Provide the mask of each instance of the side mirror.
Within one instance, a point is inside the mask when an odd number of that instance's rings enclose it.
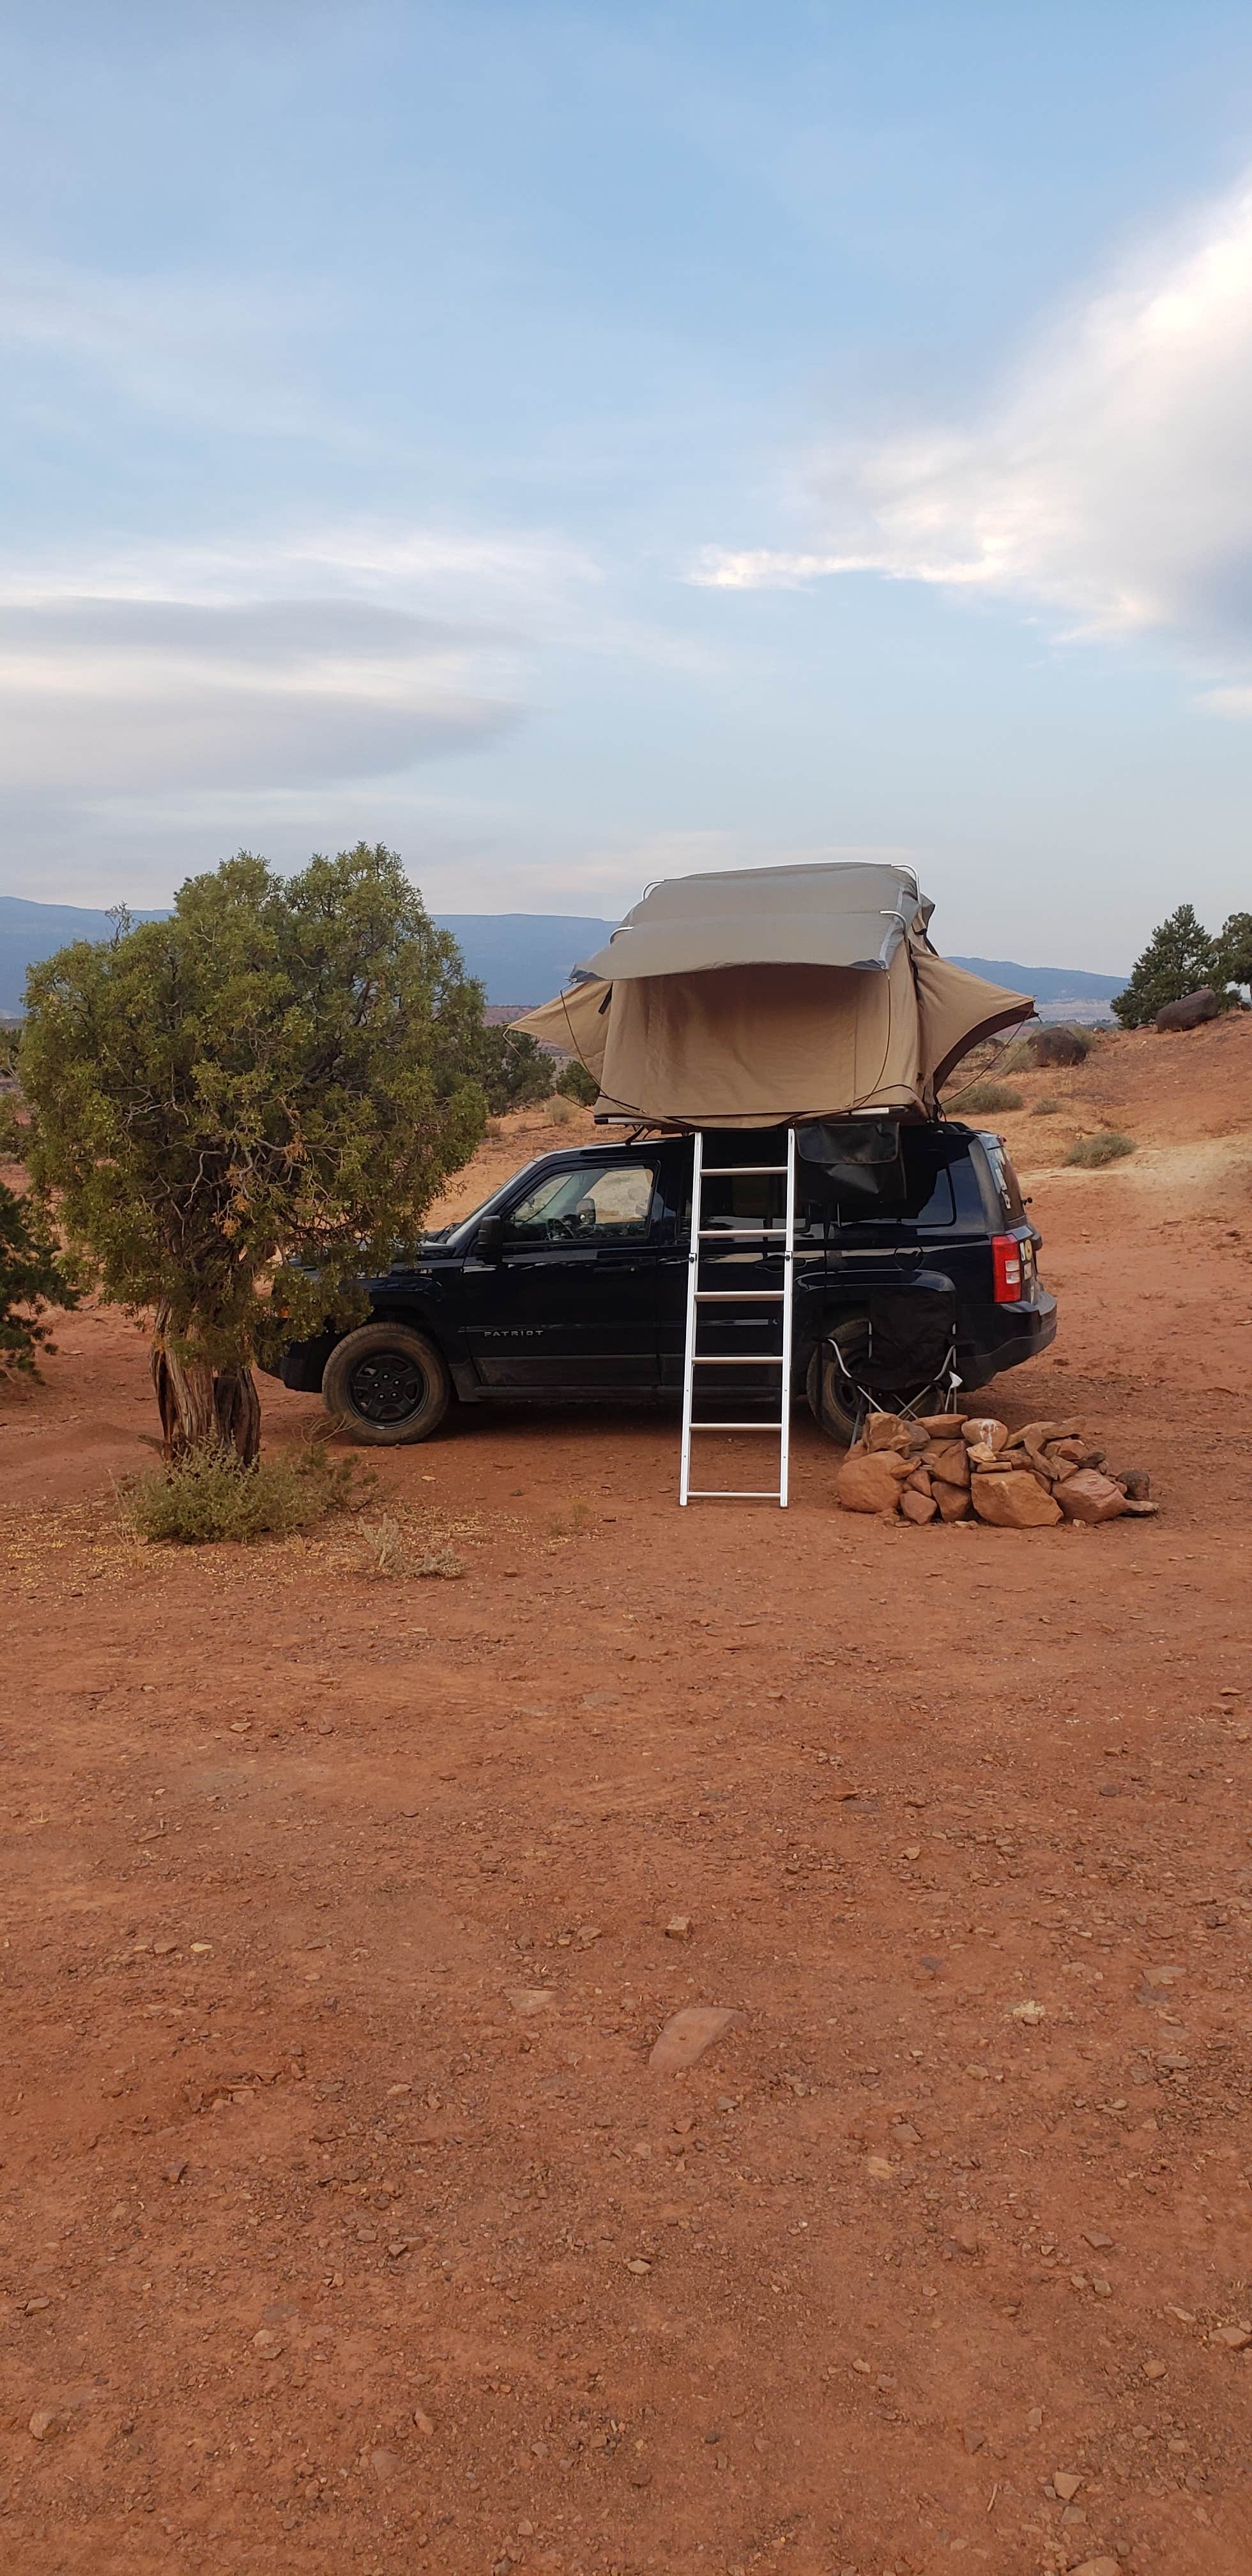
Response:
[[[497,1214],[484,1217],[478,1227],[474,1246],[477,1257],[487,1262],[499,1260],[503,1247],[505,1231],[504,1217]]]

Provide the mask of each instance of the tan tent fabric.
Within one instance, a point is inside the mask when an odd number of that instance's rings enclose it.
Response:
[[[997,985],[943,959],[927,947],[913,952],[922,1037],[922,1051],[932,1091],[938,1091],[952,1068],[978,1040],[1019,1022],[1034,1010],[1034,1000]]]
[[[769,960],[632,972],[619,981],[600,976],[578,985],[513,1025],[578,1056],[602,1085],[597,1115],[628,1115],[656,1125],[753,1126],[844,1116],[859,1111],[926,1117],[948,1072],[979,1038],[1030,1015],[1034,1002],[938,958],[924,933],[932,909],[905,870],[848,867],[746,872],[755,886],[751,906],[737,912],[735,937],[753,936],[742,925],[757,912],[762,879],[781,879],[780,900],[796,878],[822,879],[827,910],[848,898],[843,931],[817,920],[814,946],[857,945],[870,918],[881,920],[889,958],[852,966],[819,958],[788,962]],[[734,878],[677,880],[684,918],[696,921],[699,885],[713,886],[707,946],[726,936],[724,890]],[[883,879],[869,894],[901,893],[890,916],[867,905],[866,878]],[[808,885],[782,945],[799,945],[795,921],[813,906]],[[648,926],[649,954],[662,925]],[[615,956],[621,933],[601,957]]]
[[[510,1024],[533,1035],[538,1041],[561,1048],[565,1052],[577,1057],[598,1080],[602,1079],[609,1024],[609,1015],[600,1008],[611,988],[605,980],[595,979],[576,986]]]
[[[918,1033],[907,951],[901,948],[886,975],[817,965],[733,967],[692,976],[647,977],[614,989],[602,1079],[603,1099],[685,1123],[748,1125],[819,1116],[864,1102],[906,1111],[921,1107]]]

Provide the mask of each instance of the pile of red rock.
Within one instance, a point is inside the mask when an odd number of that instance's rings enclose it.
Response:
[[[996,1419],[945,1414],[914,1419],[891,1413],[874,1413],[838,1474],[835,1495],[845,1509],[907,1519],[916,1524],[977,1518],[998,1528],[1031,1529],[1067,1521],[1088,1526],[1126,1515],[1147,1516],[1156,1512],[1144,1470],[1110,1474],[1104,1450],[1075,1422],[1032,1421],[1014,1433]]]

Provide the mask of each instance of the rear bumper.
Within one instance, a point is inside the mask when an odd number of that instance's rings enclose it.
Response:
[[[987,1383],[1002,1371],[1036,1357],[1054,1341],[1057,1328],[1057,1301],[1052,1295],[1041,1291],[1033,1300],[1017,1305],[988,1306],[970,1320],[974,1329],[958,1338],[957,1365],[964,1385],[972,1389]]]

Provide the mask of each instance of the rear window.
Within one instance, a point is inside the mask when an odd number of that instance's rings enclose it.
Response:
[[[881,1174],[881,1194],[877,1201],[858,1195],[839,1199],[835,1221],[842,1226],[885,1225],[919,1227],[953,1226],[957,1213],[951,1169],[952,1140],[939,1131],[905,1127],[901,1134],[901,1162]]]

